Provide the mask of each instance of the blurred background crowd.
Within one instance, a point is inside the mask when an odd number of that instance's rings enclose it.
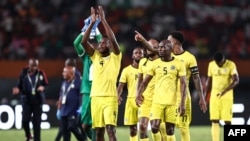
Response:
[[[11,60],[15,60],[26,59],[30,57],[37,57],[40,59],[64,59],[68,57],[76,56],[73,46],[73,40],[79,33],[84,24],[83,20],[90,15],[90,6],[97,5],[102,5],[105,9],[107,18],[114,32],[121,47],[126,54],[130,54],[133,48],[138,45],[134,39],[134,31],[136,30],[140,32],[148,38],[154,38],[161,39],[166,38],[169,32],[175,30],[179,30],[183,31],[186,37],[185,48],[195,54],[198,59],[208,59],[217,50],[223,50],[229,58],[246,59],[250,59],[250,0],[98,0],[6,0],[0,0],[0,59]]]

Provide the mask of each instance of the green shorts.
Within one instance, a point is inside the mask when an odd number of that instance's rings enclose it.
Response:
[[[90,102],[91,103],[89,94],[83,94],[82,101],[81,116],[81,123],[88,125],[92,125],[91,112],[91,106]]]

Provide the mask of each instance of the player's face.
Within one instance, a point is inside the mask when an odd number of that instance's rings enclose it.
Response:
[[[166,57],[171,56],[172,49],[171,44],[168,44],[164,42],[160,42],[159,47],[159,56],[162,57]]]
[[[105,53],[109,52],[110,43],[108,39],[104,38],[100,41],[100,42],[98,46],[98,49],[100,53]]]
[[[133,55],[132,58],[137,62],[139,62],[142,57],[144,57],[143,49],[137,48],[133,51]]]
[[[224,57],[221,61],[216,61],[216,64],[220,67],[222,67],[225,61]]]

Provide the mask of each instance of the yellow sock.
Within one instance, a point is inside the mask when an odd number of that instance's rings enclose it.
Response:
[[[167,141],[176,141],[176,139],[175,134],[173,135],[167,135]]]
[[[211,132],[212,137],[212,141],[219,141],[220,139],[220,128],[219,123],[212,123]]]
[[[190,141],[190,134],[189,127],[180,127],[179,130],[180,128],[181,137],[181,141]]]
[[[164,122],[163,121],[160,125],[160,132],[162,139],[162,141],[167,141],[166,127]]]
[[[157,134],[152,133],[152,137],[154,141],[162,141],[160,132],[155,133]]]
[[[145,139],[140,139],[140,141],[149,141],[149,138],[143,138]]]
[[[130,135],[130,141],[138,141],[138,136],[136,135],[132,137]]]

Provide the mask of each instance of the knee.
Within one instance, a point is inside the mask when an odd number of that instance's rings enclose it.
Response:
[[[169,127],[165,130],[167,131],[167,135],[174,135],[174,127]]]
[[[147,125],[142,123],[139,124],[140,131],[141,131],[145,132],[147,129]]]
[[[137,133],[137,126],[136,125],[134,126],[130,126],[130,136],[132,136],[132,137],[136,135]]]
[[[104,130],[102,129],[95,129],[95,131],[96,135],[100,137],[100,136],[104,136]]]
[[[151,130],[153,134],[156,134],[159,130],[159,126],[153,124],[152,126],[151,124]]]
[[[110,137],[111,136],[115,135],[116,131],[115,126],[111,125],[107,125],[106,127],[107,133]]]

